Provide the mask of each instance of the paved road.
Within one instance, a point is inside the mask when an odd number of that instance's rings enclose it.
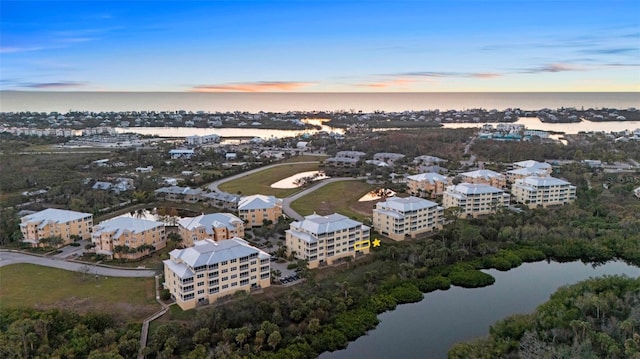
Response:
[[[32,255],[21,253],[4,251],[0,251],[0,267],[12,264],[21,263],[27,263],[62,269],[72,271],[77,271],[87,264],[68,261],[63,259],[59,259]],[[157,273],[153,270],[133,269],[120,269],[105,267],[97,265],[89,265],[91,274],[96,274],[109,277],[154,277]]]
[[[356,178],[350,177],[337,177],[323,180],[316,184],[308,188],[293,195],[283,199],[283,210],[284,214],[296,220],[302,220],[304,217],[293,210],[290,206],[292,202],[322,187],[330,183],[340,181],[355,180],[359,180],[366,179],[366,177],[360,177]]]
[[[273,167],[290,165],[295,164],[304,164],[317,163],[320,161],[305,161],[303,162],[291,162],[274,164],[258,168],[244,172],[228,177],[215,181],[207,185],[207,188],[211,190],[211,191],[215,191],[220,192],[218,186],[223,183],[230,181],[250,175]]]

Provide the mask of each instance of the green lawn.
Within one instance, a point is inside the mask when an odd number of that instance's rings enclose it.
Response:
[[[154,278],[128,278],[104,277],[100,276],[97,280],[93,275],[89,274],[83,277],[82,273],[29,264],[14,264],[0,267],[0,307],[5,308],[27,307],[36,308],[56,308],[83,311],[95,311],[119,313],[127,318],[140,321],[161,308],[155,300]]]
[[[289,165],[278,166],[270,168],[221,184],[219,188],[223,191],[230,193],[236,193],[240,192],[243,195],[251,195],[255,194],[272,195],[281,198],[286,197],[298,191],[298,188],[288,189],[275,189],[270,187],[273,183],[301,172],[319,170],[318,163],[302,164],[293,163]]]
[[[342,181],[331,183],[297,200],[291,204],[292,209],[304,216],[311,214],[315,212],[322,215],[330,214],[335,212],[361,220],[368,216],[361,213],[365,210],[366,204],[357,202],[363,195],[377,188],[363,181],[353,180],[351,181]]]

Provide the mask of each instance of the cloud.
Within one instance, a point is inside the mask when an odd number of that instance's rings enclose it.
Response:
[[[585,49],[580,52],[587,54],[606,55],[610,55],[625,54],[638,52],[640,48],[630,47],[621,47],[617,48],[603,48]]]
[[[503,75],[499,73],[487,72],[444,72],[422,71],[416,72],[408,72],[399,74],[391,75],[392,76],[420,77],[435,78],[451,77],[474,78],[480,78],[484,79],[495,78],[502,76]]]
[[[17,46],[3,46],[1,47],[0,48],[0,54],[18,53],[34,51],[38,51],[44,49],[44,47],[38,46],[25,47]]]
[[[406,85],[415,82],[414,80],[399,78],[401,79],[396,79],[385,81],[373,82],[357,84],[355,86],[361,87],[378,88],[384,88],[400,86]]]
[[[192,87],[191,92],[261,92],[284,91],[289,91],[315,84],[312,82],[299,82],[277,81],[261,81],[259,82],[237,83],[206,85],[199,85]]]
[[[28,83],[22,84],[18,87],[23,87],[37,89],[64,89],[84,87],[88,84],[84,82],[49,82],[47,83]]]
[[[539,67],[529,68],[519,70],[518,72],[523,73],[553,73],[569,71],[582,71],[586,69],[579,67],[573,65],[560,63],[555,64],[546,64]]]

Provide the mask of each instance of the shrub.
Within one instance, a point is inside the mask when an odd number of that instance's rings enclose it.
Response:
[[[287,265],[287,269],[294,269],[298,267],[297,263],[290,263]]]
[[[448,290],[451,285],[451,281],[446,277],[438,275],[439,276],[428,277],[424,279],[417,282],[418,289],[424,293],[431,292],[437,290]]]
[[[474,288],[486,286],[493,284],[495,282],[495,278],[488,274],[475,269],[468,265],[460,264],[455,265],[448,275],[449,279],[451,280],[451,284],[467,288]]]

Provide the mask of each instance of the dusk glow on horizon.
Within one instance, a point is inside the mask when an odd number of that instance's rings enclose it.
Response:
[[[1,90],[26,91],[150,91],[195,92],[575,92],[640,91],[640,0],[535,1],[524,0],[476,1],[391,1],[383,0],[361,1],[27,1],[3,0],[0,4],[1,33],[0,50]]]

